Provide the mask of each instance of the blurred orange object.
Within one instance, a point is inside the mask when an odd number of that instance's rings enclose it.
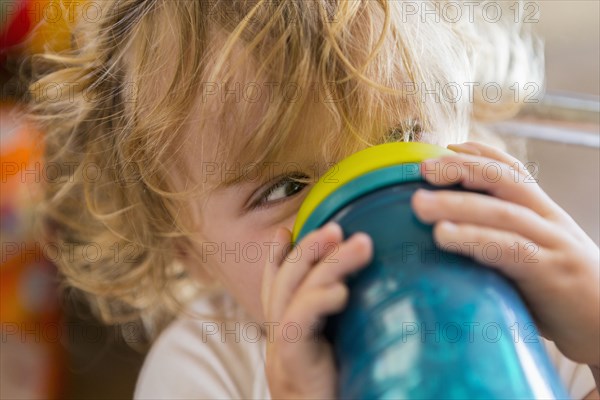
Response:
[[[102,12],[99,4],[81,0],[4,0],[0,4],[0,51],[3,52],[7,50],[22,53],[40,53],[47,49],[56,52],[69,49],[71,45],[71,32],[74,24],[80,19],[85,19],[92,22],[98,20]]]
[[[54,52],[62,51],[71,48],[71,34],[73,26],[79,19],[85,19],[92,22],[98,20],[102,13],[101,9],[97,3],[90,3],[86,0],[30,0],[29,7],[31,13],[37,17],[36,24],[32,31],[31,36],[28,42],[28,51],[31,53],[40,53],[44,51],[45,47]]]
[[[0,193],[0,237],[2,246],[0,268],[0,318],[2,339],[0,343],[0,398],[43,399],[60,398],[64,385],[65,367],[63,342],[69,339],[65,335],[58,302],[55,267],[48,260],[48,248],[35,237],[33,230],[33,210],[39,199],[39,190],[44,178],[41,159],[42,151],[39,133],[19,120],[14,111],[19,111],[15,104],[0,104],[0,182],[2,189]]]

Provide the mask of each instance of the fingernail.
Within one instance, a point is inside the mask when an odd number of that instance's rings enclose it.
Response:
[[[439,158],[428,158],[430,159],[426,159],[421,162],[422,164],[426,164],[429,165],[433,164],[437,162],[439,162]]]
[[[428,173],[432,173],[440,169],[441,165],[442,162],[445,161],[445,157],[433,158],[426,159],[422,161],[421,162],[421,172],[426,174]]]
[[[322,229],[325,231],[332,232],[342,232],[341,227],[338,223],[331,221],[333,222],[328,222],[328,223],[324,225]]]
[[[456,150],[460,152],[466,153],[474,155],[480,155],[481,153],[479,149],[471,144],[467,143],[462,143],[458,144],[451,144],[446,147],[451,150]]]
[[[425,189],[418,189],[415,193],[415,195],[418,195],[420,200],[423,201],[429,202],[434,200],[435,196],[433,192]]]
[[[370,243],[371,242],[371,238],[367,233],[361,232],[357,232],[353,234],[350,239],[352,239],[362,241],[366,243]]]
[[[439,223],[440,229],[441,229],[447,232],[451,233],[456,231],[457,229],[457,225],[449,221],[442,221]]]

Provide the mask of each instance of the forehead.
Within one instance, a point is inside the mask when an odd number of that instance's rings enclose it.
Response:
[[[281,136],[277,130],[278,125],[286,125],[285,121],[277,124],[267,120],[273,116],[268,111],[269,103],[267,97],[255,102],[221,100],[221,95],[233,98],[234,94],[226,88],[218,88],[224,92],[207,95],[201,93],[198,99],[199,105],[194,108],[194,118],[188,129],[189,134],[188,139],[189,145],[186,152],[194,165],[200,164],[204,174],[210,173],[211,177],[202,177],[203,182],[216,186],[231,183],[246,171],[254,177],[259,173],[261,181],[268,180],[275,172],[312,167],[337,160],[328,160],[323,149],[327,146],[325,138],[336,128],[330,121],[325,110],[316,106],[306,107],[301,112],[303,117],[298,119],[290,126],[281,129],[289,129],[289,133]],[[246,82],[240,81],[232,90],[242,90]],[[272,126],[265,127],[266,123]]]
[[[226,60],[220,56],[228,35],[216,32],[211,35],[211,46],[207,49],[206,62],[192,107],[185,125],[186,136],[185,151],[192,171],[197,175],[210,170],[236,170],[269,168],[274,165],[298,165],[321,166],[333,163],[352,153],[382,141],[389,130],[409,115],[408,108],[401,98],[385,95],[359,80],[345,79],[335,84],[319,74],[316,62],[308,56],[307,65],[296,66],[274,63],[250,52],[242,40],[235,40]],[[225,184],[223,176],[234,179],[234,174],[215,173],[213,177],[196,176],[211,186]],[[331,79],[340,79],[332,71]]]
[[[210,73],[211,64],[202,81],[185,125],[186,139],[184,151],[195,174],[212,172],[210,176],[200,177],[203,182],[213,186],[223,184],[223,176],[234,180],[234,173],[246,169],[259,170],[263,173],[279,169],[291,168],[301,165],[320,165],[330,160],[323,160],[327,142],[337,129],[312,82],[293,82],[273,79],[259,71],[259,66],[241,44],[237,43],[232,55],[231,63],[223,73],[215,75]]]

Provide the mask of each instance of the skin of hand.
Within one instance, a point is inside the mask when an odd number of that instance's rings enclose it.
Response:
[[[434,225],[434,239],[439,247],[471,257],[485,266],[496,269],[514,282],[531,312],[542,335],[555,342],[558,348],[570,359],[590,366],[598,384],[598,367],[600,363],[600,260],[598,247],[568,214],[543,191],[521,162],[497,148],[474,142],[447,146],[458,154],[423,161],[420,172],[426,181],[436,186],[459,184],[464,188],[479,191],[487,194],[446,190],[433,191],[419,190],[412,197],[412,206],[417,216],[422,222]],[[496,250],[491,256],[482,250],[487,244]]]
[[[346,276],[368,265],[372,257],[373,247],[370,237],[363,233],[356,233],[344,241],[342,230],[338,224],[330,223],[308,235],[296,246],[301,250],[291,250],[293,257],[282,254],[264,267],[261,296],[266,321],[275,327],[267,336],[266,373],[272,399],[327,399],[336,397],[336,371],[331,346],[326,340],[315,335],[316,329],[326,316],[342,310],[348,301],[348,289],[344,282]],[[282,245],[289,245],[291,238],[290,230],[279,227],[273,241]]]

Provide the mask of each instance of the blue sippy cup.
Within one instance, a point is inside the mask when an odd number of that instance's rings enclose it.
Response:
[[[492,269],[479,265],[471,259],[438,249],[433,242],[432,227],[417,221],[410,205],[411,196],[419,188],[439,190],[422,180],[419,164],[422,160],[453,153],[447,149],[423,143],[390,143],[369,148],[344,159],[326,173],[309,193],[299,212],[293,234],[294,242],[299,242],[305,235],[330,221],[340,224],[346,238],[356,232],[367,232],[374,242],[374,256],[370,265],[347,279],[351,295],[346,310],[326,320],[324,334],[332,343],[339,373],[338,394],[340,398],[365,399],[499,399],[568,398],[538,335],[531,316],[512,283]],[[455,186],[444,190],[464,190]]]

